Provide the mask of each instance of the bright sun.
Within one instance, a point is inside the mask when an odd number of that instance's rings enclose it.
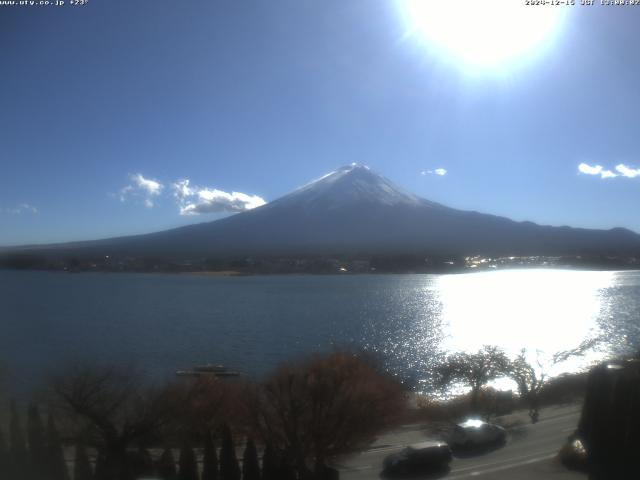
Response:
[[[524,0],[398,0],[412,35],[418,34],[428,42],[429,46],[438,46],[439,53],[456,57],[466,64],[477,67],[496,67],[530,52],[548,42],[558,30],[566,13],[567,7],[546,5],[536,6],[526,6]]]

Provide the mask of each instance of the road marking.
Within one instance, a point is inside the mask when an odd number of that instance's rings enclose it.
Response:
[[[464,467],[454,468],[450,473],[457,473],[470,470],[475,470],[480,469],[484,467],[489,467],[494,466],[505,463],[524,461],[525,459],[529,459],[531,457],[536,457],[550,454],[553,453],[547,450],[545,451],[540,451],[536,452],[513,457],[506,458],[502,460],[494,460],[494,461],[482,464],[476,464]]]
[[[511,464],[504,465],[497,467],[484,470],[476,470],[469,473],[463,473],[465,474],[449,477],[448,478],[449,480],[453,480],[458,479],[469,477],[474,477],[490,473],[493,473],[535,463],[556,457],[556,453],[554,453],[539,457],[533,458],[528,460]]]
[[[542,455],[548,455],[552,453],[550,450],[546,450],[539,452],[527,453],[516,457],[512,457],[506,458],[502,460],[495,460],[491,462],[470,465],[467,467],[454,468],[450,473],[454,473],[463,472],[469,470],[476,470],[483,467],[488,467],[498,465],[502,463],[516,462],[527,459],[530,457],[538,457]]]

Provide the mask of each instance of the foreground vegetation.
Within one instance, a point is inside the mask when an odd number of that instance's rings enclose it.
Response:
[[[152,476],[166,480],[280,480],[337,478],[337,472],[329,467],[333,459],[366,447],[380,431],[401,421],[408,422],[408,390],[394,378],[378,369],[368,357],[340,352],[282,366],[262,383],[226,382],[209,375],[160,385],[149,385],[142,374],[133,369],[98,366],[78,366],[53,376],[39,402],[22,409],[11,403],[7,442],[0,425],[0,478],[28,480],[116,480],[131,480]],[[518,389],[518,395],[506,408],[528,407],[532,422],[537,422],[540,406],[574,399],[584,393],[585,375],[571,375],[550,380],[541,368],[530,364],[525,351],[510,360],[500,348],[487,346],[476,352],[464,352],[451,354],[435,370],[436,385],[444,389],[457,385],[467,386],[468,393],[445,402],[431,397],[419,396],[414,414],[425,420],[455,421],[471,414],[489,417],[505,410],[505,395],[487,386],[498,377],[511,377]],[[556,355],[557,362],[590,346],[586,344],[574,351]],[[41,410],[47,412],[45,423]]]
[[[72,473],[75,480],[132,480],[149,475],[168,480],[313,479],[334,478],[338,474],[327,466],[328,460],[362,447],[373,440],[376,433],[394,422],[406,406],[406,394],[401,385],[360,357],[345,353],[335,353],[296,364],[284,365],[263,383],[229,383],[210,377],[157,386],[145,384],[142,376],[134,371],[108,367],[84,366],[60,374],[51,379],[45,402],[48,420],[44,426],[38,405],[29,405],[25,433],[21,411],[12,403],[9,425],[9,441],[5,442],[0,434],[0,477],[27,480],[66,480]],[[73,448],[72,472],[68,472],[62,447]],[[236,447],[244,450],[242,462],[237,458]]]

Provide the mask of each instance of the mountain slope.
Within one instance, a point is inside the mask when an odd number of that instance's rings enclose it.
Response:
[[[97,255],[159,256],[190,258],[207,256],[256,255],[396,254],[406,253],[470,255],[475,254],[504,255],[572,255],[585,254],[640,255],[640,236],[626,229],[596,230],[542,226],[527,222],[516,222],[502,217],[453,209],[421,198],[400,188],[385,178],[362,166],[352,165],[337,170],[261,207],[213,222],[199,224],[151,234],[38,248],[30,250],[90,256]]]

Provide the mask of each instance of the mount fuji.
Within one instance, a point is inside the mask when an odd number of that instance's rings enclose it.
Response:
[[[454,209],[419,197],[403,189],[364,166],[350,165],[332,172],[266,205],[219,220],[150,234],[47,246],[29,247],[28,251],[51,255],[73,255],[84,257],[109,255],[138,257],[197,258],[221,256],[281,256],[410,254],[439,255],[640,255],[640,235],[623,228],[605,230],[544,226],[528,222],[517,222],[503,217]]]

